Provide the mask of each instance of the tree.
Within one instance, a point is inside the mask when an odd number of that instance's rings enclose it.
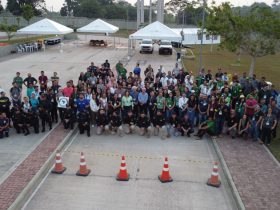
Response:
[[[41,15],[42,13],[45,9],[45,0],[7,0],[7,5],[6,9],[12,13],[13,14],[17,16],[23,15],[22,14],[23,12],[22,7],[27,4],[32,6],[35,15]]]
[[[206,28],[210,33],[220,34],[223,38],[221,44],[221,46],[231,51],[236,53],[241,50],[247,53],[251,56],[251,63],[249,71],[249,75],[252,76],[254,72],[255,62],[258,57],[262,57],[268,55],[274,54],[279,51],[280,29],[280,23],[279,12],[272,11],[271,7],[265,6],[255,5],[253,4],[250,9],[249,13],[245,15],[241,15],[237,13],[234,13],[229,3],[224,3],[220,6],[212,8],[206,22]]]
[[[18,28],[16,25],[0,24],[0,30],[6,32],[7,36],[8,36],[8,40],[9,40],[15,35]]]
[[[27,20],[28,24],[29,24],[30,19],[34,16],[34,11],[32,6],[28,4],[26,4],[22,6],[22,15],[25,20]]]
[[[76,14],[76,16],[79,16],[91,18],[103,18],[106,12],[103,6],[101,6],[100,2],[97,0],[79,0],[80,5],[78,10]]]
[[[0,13],[3,9],[3,8],[1,0],[0,1]]]

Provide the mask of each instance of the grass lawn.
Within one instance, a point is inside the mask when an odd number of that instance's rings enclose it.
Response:
[[[204,45],[203,48],[203,58],[202,56],[203,64],[204,69],[211,69],[214,74],[219,66],[225,71],[232,74],[236,72],[240,75],[244,72],[248,73],[251,61],[250,56],[246,55],[245,54],[241,56],[241,65],[237,66],[231,65],[236,63],[237,57],[234,53],[229,52],[225,50],[219,50],[217,45],[213,47],[213,52],[210,52],[211,45]],[[255,66],[255,73],[258,77],[265,76],[267,80],[272,82],[280,92],[280,53],[275,55],[271,55],[260,58],[257,59]],[[193,46],[193,51],[195,55],[195,60],[183,59],[184,65],[188,71],[192,70],[194,74],[198,74],[199,62],[199,46]],[[269,148],[272,153],[280,163],[280,126],[278,126],[277,136],[272,142]]]
[[[279,135],[280,131],[280,127],[278,125],[277,136],[274,140],[273,138],[271,145],[268,147],[271,152],[280,163],[280,133]]]
[[[210,45],[204,45],[203,48],[203,58],[202,56],[203,64],[204,69],[210,69],[214,72],[216,72],[217,68],[220,67],[225,71],[229,73],[237,73],[240,75],[244,72],[249,72],[249,68],[250,66],[251,60],[250,56],[246,55],[245,54],[241,55],[241,66],[234,66],[231,64],[236,64],[237,56],[233,53],[229,52],[225,50],[219,50],[217,44],[213,48],[213,52],[210,52]],[[255,66],[255,72],[253,72],[257,75],[257,79],[264,75],[266,77],[267,81],[271,81],[275,86],[276,88],[280,90],[280,54],[266,56],[257,59]],[[193,51],[195,55],[195,60],[183,59],[183,61],[185,66],[188,70],[192,70],[195,75],[198,71],[199,65],[199,46],[192,46],[194,47]]]

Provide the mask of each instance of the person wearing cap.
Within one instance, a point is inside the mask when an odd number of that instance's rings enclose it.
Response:
[[[0,116],[0,139],[2,139],[5,135],[5,137],[9,137],[9,119],[7,118],[5,113],[1,113]]]
[[[160,136],[162,140],[166,139],[167,136],[166,131],[166,127],[165,125],[166,121],[164,116],[161,110],[157,110],[157,112],[155,116],[154,117],[153,123],[154,127],[154,135],[156,136],[160,135]]]
[[[10,114],[10,108],[11,104],[10,100],[6,95],[4,91],[3,90],[0,94],[0,113],[4,113],[7,115],[5,116],[9,118],[11,117]]]
[[[107,116],[104,109],[99,109],[99,111],[97,117],[96,123],[97,127],[96,133],[97,135],[101,135],[104,132],[108,132],[109,130],[109,124],[108,126],[109,122]]]
[[[15,77],[13,79],[13,84],[15,82],[17,84],[18,88],[20,88],[22,91],[23,79],[20,75],[20,72],[17,72]]]
[[[110,116],[109,125],[110,123],[109,129],[111,130],[111,134],[114,135],[115,135],[116,132],[121,138],[123,135],[123,131],[122,120],[119,114],[115,111],[114,110]]]

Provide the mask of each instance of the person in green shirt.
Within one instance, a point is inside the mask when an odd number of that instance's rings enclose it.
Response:
[[[207,133],[212,137],[215,137],[215,122],[212,116],[209,116],[208,120],[202,123],[199,127],[199,129],[196,135],[194,136],[197,136],[196,140],[201,140],[203,136]]]
[[[162,90],[160,90],[157,97],[156,98],[157,103],[156,106],[157,110],[160,110],[162,112],[166,111],[165,110],[166,101],[164,97],[163,98],[163,94]]]
[[[119,76],[120,76],[124,79],[126,80],[127,78],[126,73],[127,75],[127,71],[123,66],[123,64],[120,64],[119,71],[118,70],[119,74],[118,72]]]
[[[122,97],[121,101],[121,105],[123,112],[123,116],[127,116],[128,111],[134,110],[133,109],[133,100],[132,95],[131,97],[129,91],[126,91],[124,96]]]
[[[175,103],[173,96],[173,93],[171,92],[169,92],[168,97],[166,99],[166,108],[167,106],[166,111],[166,119],[168,120],[171,116],[174,109]]]
[[[18,86],[22,91],[23,79],[21,76],[20,78],[20,72],[17,72],[16,75],[16,77],[14,77],[13,82],[17,83]]]

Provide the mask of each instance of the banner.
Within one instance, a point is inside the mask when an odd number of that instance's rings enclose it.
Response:
[[[66,108],[66,107],[69,102],[69,97],[59,97],[58,104],[58,108]]]

